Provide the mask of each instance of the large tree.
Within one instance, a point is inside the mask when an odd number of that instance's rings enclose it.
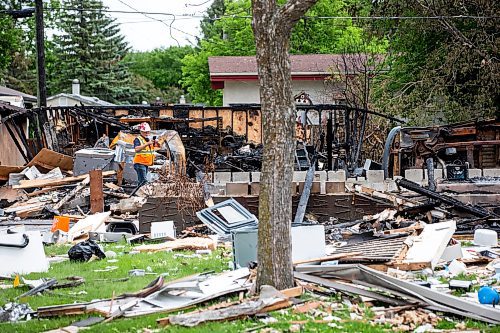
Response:
[[[167,48],[161,48],[145,52],[132,52],[126,55],[124,61],[131,72],[148,80],[149,80],[163,101],[173,103],[178,102],[181,95],[185,94],[180,84],[182,76],[182,59],[187,55],[193,53],[193,48],[189,46],[178,47],[172,46]]]
[[[500,1],[482,0],[458,0],[454,1],[440,0],[416,0],[404,1],[391,0],[375,2],[374,14],[380,16],[398,16],[421,17],[417,19],[387,20],[374,25],[375,30],[390,39],[391,69],[386,75],[378,76],[375,86],[377,101],[380,108],[394,114],[406,117],[411,123],[419,125],[429,125],[438,122],[451,122],[493,116],[500,104],[499,86],[500,82],[500,38],[498,34],[500,5]]]
[[[255,55],[255,42],[251,25],[251,0],[219,0],[214,2],[203,24],[203,36],[200,41],[196,52],[185,57],[183,61],[183,85],[189,92],[194,101],[218,106],[222,101],[220,91],[214,91],[210,86],[208,66],[208,56],[230,56]],[[364,30],[353,23],[349,16],[354,5],[351,1],[343,0],[318,0],[308,13],[299,19],[292,31],[290,43],[290,52],[294,54],[321,53],[339,53],[356,51],[365,38]],[[369,45],[380,50],[384,47],[374,38]],[[347,17],[339,21],[335,20],[325,19],[324,17]]]
[[[72,79],[80,79],[82,94],[93,96],[112,102],[131,102],[131,98],[137,98],[136,92],[131,83],[132,78],[122,60],[128,51],[128,46],[120,32],[118,24],[105,11],[101,0],[67,0],[62,3],[62,7],[58,14],[57,26],[58,30],[54,38],[57,60],[52,71],[48,73],[49,77],[49,89],[52,94],[70,91]]]
[[[295,105],[292,94],[291,79],[291,67],[289,54],[292,29],[296,23],[317,0],[290,0],[283,5],[278,5],[275,0],[252,0],[253,16],[252,25],[255,38],[260,89],[264,151],[262,163],[261,186],[259,201],[258,262],[257,285],[272,285],[279,289],[291,288],[294,284],[292,271],[291,242],[292,199],[291,186],[293,171],[293,159],[295,144]]]

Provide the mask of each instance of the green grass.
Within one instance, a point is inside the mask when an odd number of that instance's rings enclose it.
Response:
[[[27,303],[35,310],[41,306],[57,305],[78,302],[84,302],[98,299],[111,298],[113,294],[118,295],[128,292],[135,292],[145,287],[160,274],[169,274],[164,277],[167,281],[194,274],[210,271],[220,272],[228,267],[229,258],[221,251],[214,251],[212,255],[199,258],[175,258],[174,255],[178,253],[191,254],[190,252],[167,252],[128,254],[130,247],[119,248],[124,244],[115,245],[105,245],[105,250],[112,250],[118,254],[117,258],[118,262],[110,263],[107,259],[82,263],[75,263],[68,261],[52,264],[47,273],[33,273],[22,277],[29,279],[47,278],[52,277],[59,279],[71,276],[80,276],[85,278],[85,283],[77,287],[46,292],[41,295],[30,296],[19,300],[20,302]],[[0,324],[0,332],[37,332],[68,325],[77,320],[87,316],[75,316],[46,320],[32,320],[24,323],[8,324]],[[22,287],[0,290],[0,305],[2,306],[29,290],[27,286]],[[46,248],[46,255],[66,254],[70,247],[64,246],[51,246]],[[132,269],[146,269],[148,266],[154,274],[141,277],[129,277],[128,271]],[[155,326],[154,318],[139,318],[135,321],[141,324],[148,323]],[[118,266],[115,270],[107,272],[93,272],[97,269],[103,269],[107,266]],[[116,279],[126,278],[130,278],[124,282],[117,282]]]
[[[48,273],[35,273],[24,276],[28,279],[46,278],[51,277],[62,279],[69,276],[82,276],[87,281],[81,286],[65,289],[61,289],[22,299],[19,301],[29,303],[34,310],[41,306],[56,305],[110,298],[114,292],[116,296],[126,292],[134,292],[143,288],[160,274],[167,273],[166,281],[172,280],[193,274],[211,271],[220,272],[229,268],[230,253],[220,250],[214,251],[212,255],[199,258],[190,258],[174,257],[178,253],[189,254],[193,252],[168,252],[128,254],[131,248],[123,244],[105,245],[105,250],[112,250],[118,254],[116,263],[110,263],[106,260],[83,263],[72,263],[68,261],[51,265]],[[364,313],[362,321],[350,321],[349,311],[346,307],[336,310],[331,314],[344,320],[335,324],[336,328],[324,323],[314,323],[313,319],[323,319],[321,314],[294,314],[290,309],[274,312],[269,314],[278,320],[275,324],[263,324],[257,317],[233,321],[205,323],[194,328],[177,326],[159,327],[155,320],[168,316],[165,314],[156,314],[132,318],[119,318],[107,323],[99,323],[85,330],[90,333],[113,332],[128,332],[132,333],[143,332],[144,328],[164,332],[244,332],[255,328],[254,332],[258,332],[265,326],[283,332],[289,331],[291,321],[304,320],[309,322],[301,326],[300,332],[386,332],[391,331],[390,327],[369,323],[374,314],[369,307],[362,306]],[[67,316],[47,319],[35,319],[25,322],[0,324],[0,332],[41,332],[66,326],[79,320],[96,315]],[[1,306],[27,291],[26,286],[13,289],[0,290],[0,302]],[[53,256],[67,253],[69,246],[46,246],[46,254]],[[128,271],[136,268],[145,270],[148,266],[155,274],[138,277],[128,277]],[[487,325],[472,321],[466,321],[467,327],[483,329],[488,329]],[[328,303],[341,303],[340,294],[324,299]],[[118,269],[107,272],[93,272],[97,269],[103,269],[107,266],[118,266]],[[312,294],[306,293],[300,298],[303,302],[314,298]],[[456,324],[452,322],[442,322],[443,328],[452,328]],[[129,278],[126,282],[117,282],[112,279]],[[220,301],[215,299],[213,303]]]

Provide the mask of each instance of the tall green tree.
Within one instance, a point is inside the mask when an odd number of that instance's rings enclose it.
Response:
[[[19,46],[20,40],[20,34],[16,29],[12,18],[4,15],[0,15],[0,78],[4,78],[6,74],[6,71],[15,56],[15,53]]]
[[[448,1],[444,0],[400,1],[391,0],[378,3],[374,10],[375,15],[424,17],[420,19],[390,20],[374,25],[375,31],[384,36],[390,40],[389,57],[391,70],[377,78],[378,82],[374,85],[377,103],[380,108],[394,114],[405,117],[413,124],[424,125],[462,121],[482,117],[491,117],[499,109],[500,103],[500,39],[498,34],[500,5],[499,1],[469,0]]]
[[[101,0],[64,0],[61,6],[56,23],[58,31],[54,36],[55,52],[58,59],[49,75],[49,90],[51,94],[63,92],[70,92],[72,79],[80,80],[82,94],[93,96],[115,103],[125,103],[136,102],[138,97],[137,92],[132,84],[132,77],[122,60],[130,49],[120,33],[119,25],[102,9],[105,9]]]
[[[189,92],[193,101],[220,106],[222,100],[220,91],[214,92],[210,85],[208,66],[208,57],[212,56],[247,55],[255,55],[255,45],[251,22],[251,0],[221,0],[213,3],[212,8],[209,12],[212,16],[207,18],[202,27],[204,35],[199,43],[197,52],[184,58],[183,75],[182,84]],[[300,18],[293,29],[290,42],[290,52],[294,54],[355,52],[360,44],[368,44],[371,50],[383,51],[385,45],[376,38],[370,39],[369,43],[365,43],[367,36],[362,28],[355,25],[348,17],[356,6],[348,0],[319,0],[308,12],[304,17]],[[339,22],[324,17],[347,17]]]
[[[10,38],[5,36],[15,37],[17,42],[8,46],[4,45],[0,48],[0,52],[8,52],[11,54],[8,65],[0,75],[0,79],[6,85],[10,87],[26,93],[36,95],[37,89],[36,59],[37,55],[35,41],[35,16],[24,18],[18,18],[14,21],[11,28],[0,28],[0,34],[5,35],[0,38],[0,43],[7,43]],[[35,7],[34,0],[5,0],[1,2],[0,9],[17,10],[24,8]],[[46,37],[45,42],[46,67],[49,71],[53,62],[53,42]],[[44,13],[44,22],[45,32],[51,29],[55,29],[54,21],[56,12],[52,10],[46,10]],[[45,8],[58,8],[59,4],[59,0],[52,0],[48,1],[44,1]],[[5,16],[0,14],[0,18],[4,20]]]
[[[145,79],[149,80],[156,91],[158,97],[160,97],[166,102],[178,102],[180,96],[184,94],[180,82],[182,75],[182,59],[187,55],[193,53],[193,48],[189,46],[178,47],[174,46],[167,48],[161,48],[146,52],[132,52],[127,54],[124,60],[125,63],[132,73],[141,76]]]

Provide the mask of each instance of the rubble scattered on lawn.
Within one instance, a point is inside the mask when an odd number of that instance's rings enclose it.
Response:
[[[1,273],[11,286],[16,273],[44,272],[44,279],[30,281],[21,279],[32,288],[19,297],[33,296],[50,289],[76,286],[85,282],[76,276],[60,282],[51,277],[42,244],[68,244],[68,259],[79,261],[108,258],[109,265],[93,271],[106,272],[118,269],[120,262],[115,252],[102,250],[101,244],[124,241],[133,245],[131,253],[170,251],[193,251],[174,255],[183,260],[209,255],[220,246],[232,250],[232,270],[218,274],[200,274],[167,282],[165,273],[148,268],[132,268],[125,279],[148,275],[159,276],[139,292],[88,302],[39,307],[35,313],[27,304],[8,303],[0,311],[0,321],[17,321],[29,319],[33,313],[41,318],[75,314],[96,313],[104,316],[105,321],[154,313],[165,313],[166,317],[158,320],[158,325],[180,325],[192,327],[205,322],[255,317],[264,328],[280,321],[268,312],[277,311],[303,315],[308,319],[292,321],[290,330],[300,330],[301,325],[312,322],[339,328],[347,321],[367,320],[366,310],[374,314],[369,322],[385,324],[399,331],[427,331],[436,326],[444,313],[457,319],[457,330],[464,325],[460,320],[470,318],[493,324],[500,323],[499,295],[500,281],[499,215],[498,204],[475,204],[458,200],[462,194],[497,190],[500,179],[490,176],[467,179],[437,181],[434,187],[404,178],[373,184],[363,179],[371,171],[369,166],[350,181],[340,181],[341,196],[318,194],[314,177],[307,177],[295,188],[305,194],[293,200],[298,222],[292,224],[292,257],[297,289],[280,291],[264,285],[259,297],[249,295],[255,276],[258,222],[253,184],[246,179],[257,179],[257,175],[245,174],[242,181],[235,181],[242,194],[233,197],[217,195],[221,186],[214,177],[233,176],[210,174],[208,165],[200,168],[208,154],[207,143],[200,141],[187,149],[186,159],[179,134],[162,130],[157,133],[164,139],[158,164],[152,167],[151,183],[139,188],[134,186],[130,160],[132,134],[121,131],[112,144],[113,148],[85,149],[75,154],[75,158],[43,148],[27,165],[3,168],[7,185],[0,187],[0,249]],[[232,154],[214,154],[215,167],[259,171],[262,145],[246,144],[240,136],[225,136],[222,143]],[[356,218],[341,219],[339,214],[329,213],[327,200]],[[197,311],[167,316],[172,311],[190,309],[199,306]],[[462,177],[464,168],[456,166],[454,176]],[[226,301],[228,295],[241,295],[237,301]],[[185,176],[197,173],[195,179]]]

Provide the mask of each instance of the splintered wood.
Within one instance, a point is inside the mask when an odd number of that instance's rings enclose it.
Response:
[[[50,186],[54,186],[68,184],[84,180],[84,179],[90,175],[87,174],[73,177],[66,177],[61,179],[53,180],[36,179],[34,180],[21,180],[19,185],[14,185],[13,188],[16,189],[32,188]],[[102,173],[103,177],[114,175],[117,172],[113,171],[105,171]]]

